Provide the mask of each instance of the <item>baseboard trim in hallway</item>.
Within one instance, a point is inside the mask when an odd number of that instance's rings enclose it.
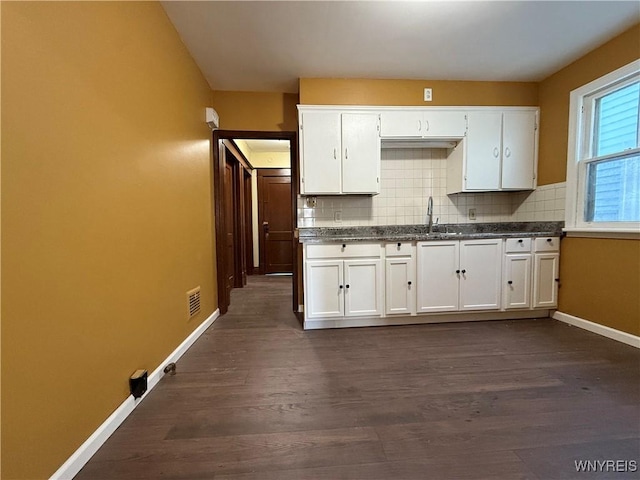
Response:
[[[220,315],[219,309],[217,309],[184,340],[148,377],[147,392],[137,400],[131,395],[120,405],[50,478],[50,480],[70,480],[76,475],[115,431],[134,410],[137,406],[158,383],[165,374],[164,367],[169,363],[177,361],[214,322]]]
[[[606,337],[626,344],[640,349],[640,337],[618,330],[596,323],[558,311],[553,314],[552,318],[563,322]]]

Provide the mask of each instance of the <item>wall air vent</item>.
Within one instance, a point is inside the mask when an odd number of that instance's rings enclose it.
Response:
[[[196,315],[200,310],[200,286],[199,286],[187,292],[188,308],[188,317],[189,319]]]

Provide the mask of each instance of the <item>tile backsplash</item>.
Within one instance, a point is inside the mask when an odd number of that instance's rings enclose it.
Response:
[[[541,186],[534,191],[520,192],[499,192],[446,194],[446,149],[415,148],[411,149],[383,149],[381,165],[381,191],[379,195],[369,196],[318,196],[315,207],[306,206],[306,197],[297,198],[298,227],[364,226],[377,225],[404,225],[425,223],[428,197],[433,196],[433,218],[440,223],[462,223],[524,221],[564,221],[565,182]],[[475,220],[469,219],[469,209],[475,209]]]

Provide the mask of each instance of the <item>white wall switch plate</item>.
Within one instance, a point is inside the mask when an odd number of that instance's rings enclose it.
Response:
[[[471,220],[475,220],[476,218],[476,209],[474,208],[470,208],[468,212],[468,218]]]
[[[342,221],[342,211],[338,210],[337,209],[334,213],[334,221],[337,223],[341,223]]]
[[[424,91],[424,100],[425,102],[429,101],[428,102],[432,101],[432,89],[430,88],[425,88]]]

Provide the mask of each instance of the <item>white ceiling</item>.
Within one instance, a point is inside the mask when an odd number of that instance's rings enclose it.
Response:
[[[640,1],[560,1],[554,2],[532,1],[329,1],[162,1],[166,12],[213,89],[220,90],[298,92],[298,78],[383,78],[461,80],[540,81],[640,20]]]
[[[241,141],[243,141],[248,147],[251,151],[256,152],[289,152],[290,148],[290,142],[287,140],[280,140],[258,139],[245,139]]]

